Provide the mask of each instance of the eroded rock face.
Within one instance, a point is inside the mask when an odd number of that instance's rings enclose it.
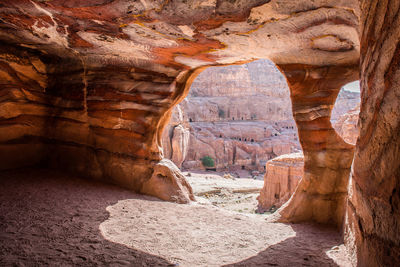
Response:
[[[174,163],[167,159],[164,159],[154,166],[154,171],[150,179],[143,183],[141,190],[142,193],[150,195],[155,196],[163,200],[176,202],[179,203],[187,203],[194,200],[193,192],[191,186],[187,182],[184,176],[177,167]]]
[[[304,160],[302,153],[294,153],[292,154],[286,154],[273,159],[267,162],[266,167],[266,172],[264,178],[264,185],[258,198],[260,210],[269,210],[272,208],[278,208],[287,201],[289,200],[297,186],[303,176]]]
[[[399,105],[400,101],[400,44],[399,40],[400,32],[400,20],[398,16],[400,9],[400,1],[392,1],[375,3],[371,1],[360,1],[362,10],[361,63],[361,102],[359,122],[360,132],[356,147],[355,155],[352,167],[346,218],[346,231],[345,240],[358,266],[393,266],[400,262],[400,119]]]
[[[335,67],[356,73],[359,55],[358,28],[358,3],[354,1],[282,1],[278,0],[240,1],[139,1],[135,2],[117,1],[94,1],[86,2],[58,0],[49,1],[5,0],[0,5],[0,56],[1,94],[0,121],[2,129],[0,139],[0,170],[34,164],[40,164],[73,172],[89,177],[113,182],[140,192],[144,183],[152,177],[154,167],[162,160],[161,147],[162,133],[171,115],[172,108],[185,97],[194,78],[205,66],[237,63],[268,57],[281,67],[296,63],[300,72],[308,70],[310,65],[322,69]],[[318,107],[320,98],[312,98]],[[330,74],[320,73],[321,78]],[[308,158],[305,153],[306,168]]]
[[[188,129],[181,125],[179,125],[175,127],[174,128],[172,140],[172,161],[180,168],[187,154],[189,146],[189,139],[190,133]]]
[[[357,66],[318,67],[299,65],[281,65],[279,66],[286,75],[291,93],[293,108],[293,115],[299,130],[299,138],[304,152],[304,176],[291,199],[274,214],[275,219],[286,222],[313,221],[341,226],[344,214],[347,195],[347,187],[349,174],[354,151],[354,147],[343,140],[332,127],[330,119],[332,109],[340,89],[344,84],[357,79],[357,74],[353,71]]]

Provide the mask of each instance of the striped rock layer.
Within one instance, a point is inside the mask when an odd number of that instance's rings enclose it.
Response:
[[[3,0],[0,7],[0,170],[39,164],[118,184],[134,190],[181,202],[189,201],[191,190],[171,163],[162,161],[161,134],[169,119],[172,108],[185,97],[195,76],[208,66],[244,63],[264,57],[274,61],[287,78],[291,93],[293,111],[305,157],[304,176],[290,201],[275,213],[284,221],[315,221],[340,225],[347,209],[346,225],[361,263],[379,264],[377,259],[384,258],[386,263],[399,257],[399,133],[398,129],[399,77],[399,1],[311,0],[288,1],[284,0],[226,1],[147,0],[139,1],[105,0],[78,1],[74,0]],[[330,124],[330,114],[340,87],[346,83],[358,79],[360,53],[362,96],[360,123],[360,136],[356,144],[349,204],[346,209],[347,184],[354,148],[339,137]],[[361,13],[361,51],[359,41],[359,19]]]
[[[174,169],[167,172],[169,164],[162,163],[161,135],[168,122],[172,108],[186,96],[194,77],[208,66],[244,63],[260,58],[268,58],[276,63],[288,80],[293,106],[293,110],[305,156],[305,178],[302,182],[294,206],[280,211],[282,221],[314,220],[327,223],[340,224],[343,214],[347,180],[354,148],[343,142],[330,125],[330,113],[341,85],[358,78],[359,41],[358,36],[358,18],[360,12],[356,1],[285,1],[281,0],[233,1],[123,1],[119,0],[65,1],[5,0],[0,4],[0,73],[1,77],[0,120],[0,169],[16,168],[28,165],[43,165],[118,184],[136,191],[154,195],[169,200],[190,201],[192,197],[190,187]],[[169,192],[169,198],[160,188]],[[162,182],[164,186],[151,186]],[[317,213],[322,207],[325,213]]]

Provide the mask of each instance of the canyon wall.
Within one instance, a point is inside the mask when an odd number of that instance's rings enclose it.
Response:
[[[214,159],[216,169],[233,171],[238,169],[255,170],[264,172],[267,161],[278,156],[302,150],[298,141],[297,128],[292,114],[289,89],[285,78],[272,62],[268,60],[258,60],[247,64],[222,67],[212,67],[203,71],[193,82],[188,96],[174,109],[172,118],[163,135],[164,156],[186,169],[204,169],[201,158],[208,156]],[[332,120],[335,120],[358,104],[360,99],[358,93],[341,90],[332,113]],[[173,143],[181,143],[186,133],[190,132],[189,144],[184,148],[178,146],[176,150],[171,149]],[[182,165],[182,155],[186,155],[183,159]]]
[[[35,164],[77,173],[83,176],[115,183],[139,192],[144,192],[170,200],[177,199],[191,201],[190,188],[172,165],[162,160],[161,143],[163,130],[168,123],[174,106],[184,99],[195,77],[208,66],[246,63],[256,59],[269,58],[281,69],[288,81],[294,116],[305,158],[305,175],[310,182],[300,182],[301,191],[294,191],[293,205],[284,207],[299,212],[278,212],[284,220],[293,222],[307,220],[329,223],[334,216],[333,223],[339,224],[341,213],[337,211],[346,195],[341,182],[352,160],[352,148],[344,146],[340,138],[335,135],[330,123],[330,113],[340,88],[346,83],[358,79],[359,40],[358,35],[359,4],[355,1],[347,0],[283,1],[279,0],[233,1],[161,1],[118,1],[96,0],[89,1],[57,0],[49,1],[5,0],[0,3],[0,32],[1,104],[0,170]],[[330,216],[314,216],[316,210],[323,210]],[[156,190],[154,185],[160,181],[166,184]],[[158,190],[169,192],[167,196]],[[175,144],[180,147],[184,141]]]
[[[400,112],[399,108],[400,94],[400,1],[360,1],[362,11],[361,24],[362,31],[361,40],[361,103],[359,121],[360,132],[356,147],[352,168],[346,217],[345,241],[349,250],[353,253],[353,258],[358,266],[394,266],[400,262]]]
[[[270,58],[288,79],[292,109],[304,155],[304,175],[291,199],[276,212],[273,219],[290,222],[309,221],[342,225],[348,191],[349,195],[346,212],[346,244],[357,256],[359,265],[390,265],[400,261],[399,194],[400,190],[399,77],[399,1],[341,0],[321,0],[189,1],[183,0],[161,1],[55,0],[51,1],[5,0],[0,3],[0,170],[33,165],[47,166],[118,184],[125,187],[173,201],[187,202],[191,200],[191,191],[180,172],[163,158],[160,148],[163,130],[168,123],[174,106],[184,99],[195,77],[207,66],[245,63],[255,59]],[[330,120],[331,112],[340,89],[345,83],[361,80],[362,94],[359,123],[360,131],[353,161],[354,147],[344,142],[333,129]],[[352,162],[351,182],[348,189],[348,179]]]

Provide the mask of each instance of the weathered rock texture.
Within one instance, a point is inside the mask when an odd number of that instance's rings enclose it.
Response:
[[[329,221],[332,216],[338,223],[345,194],[341,178],[348,170],[352,148],[343,145],[330,126],[329,114],[339,89],[344,82],[357,79],[359,52],[358,25],[358,2],[349,0],[286,1],[282,0],[232,1],[122,1],[94,0],[90,1],[58,0],[48,1],[6,0],[0,4],[0,73],[1,77],[0,120],[0,170],[40,163],[44,165],[119,184],[140,192],[154,172],[154,168],[163,157],[160,149],[162,132],[169,120],[173,106],[185,97],[194,78],[205,66],[246,62],[261,58],[269,58],[279,66],[288,78],[294,112],[305,157],[305,183],[299,185],[303,198],[299,209],[291,207],[284,217],[290,221],[306,220]],[[330,216],[313,215],[322,209]]]
[[[363,13],[361,20],[362,29],[361,44],[361,86],[362,98],[359,121],[360,133],[356,148],[352,169],[346,220],[346,241],[350,250],[354,253],[358,266],[396,266],[400,261],[400,112],[399,108],[400,98],[400,1],[360,1]]]
[[[278,208],[287,201],[291,197],[299,182],[303,176],[304,158],[301,153],[294,153],[292,154],[286,154],[275,158],[267,162],[266,167],[266,172],[264,178],[264,185],[258,198],[260,210],[269,210],[273,207]]]
[[[344,84],[357,79],[357,73],[353,71],[358,67],[354,65],[330,66],[320,67],[292,64],[279,66],[286,75],[290,89],[293,108],[293,113],[299,132],[299,137],[303,150],[305,162],[304,169],[304,176],[291,199],[276,212],[275,216],[281,221],[295,222],[312,220],[317,222],[338,225],[342,223],[346,204],[348,179],[354,151],[354,147],[343,140],[332,127],[330,119],[332,109],[340,89]]]
[[[184,176],[177,167],[174,163],[167,159],[164,159],[154,166],[154,170],[153,174],[150,179],[145,182],[142,187],[142,193],[158,197],[163,200],[171,201],[179,203],[187,203],[194,199],[193,192],[191,187],[186,180]]]
[[[200,159],[208,155],[215,160],[216,168],[222,170],[232,170],[244,168],[248,170],[256,170],[264,172],[266,162],[270,159],[280,155],[301,150],[297,134],[297,129],[292,113],[289,91],[285,78],[271,61],[265,60],[259,60],[247,64],[223,67],[212,67],[204,71],[196,78],[191,87],[188,97],[175,107],[171,121],[164,132],[163,139],[164,155],[180,167],[182,163],[182,149],[179,145],[176,150],[169,151],[173,143],[182,143],[184,133],[190,130],[190,141],[185,149],[187,155],[182,166],[187,169],[195,169],[204,168]],[[341,90],[335,104],[331,121],[337,118],[359,103],[359,94]]]

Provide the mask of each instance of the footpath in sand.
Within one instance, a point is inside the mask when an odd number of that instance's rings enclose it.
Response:
[[[184,205],[160,201],[154,198],[144,196],[113,186],[81,179],[64,173],[49,170],[28,169],[16,171],[0,172],[1,185],[0,190],[0,266],[7,266],[192,266],[350,266],[338,232],[329,228],[302,224],[296,225],[277,223],[267,223],[264,215],[242,213],[224,209],[212,204],[193,203]]]

